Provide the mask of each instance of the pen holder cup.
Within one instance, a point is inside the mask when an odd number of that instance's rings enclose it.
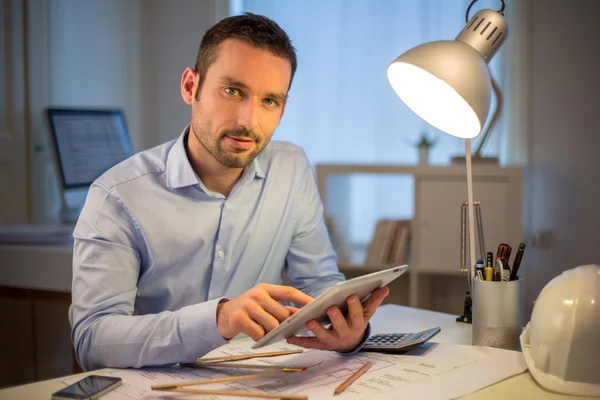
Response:
[[[472,345],[486,346],[511,350],[520,350],[520,343],[519,339],[522,329],[520,310],[521,304],[520,296],[522,283],[521,279],[505,282],[492,282],[473,279],[472,314]]]

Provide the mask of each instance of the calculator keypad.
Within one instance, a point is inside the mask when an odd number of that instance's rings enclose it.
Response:
[[[414,334],[406,333],[397,333],[393,334],[377,334],[370,337],[366,343],[370,345],[396,345],[400,344],[410,338]]]
[[[414,348],[418,347],[429,340],[438,333],[441,331],[440,327],[436,327],[421,332],[401,333],[385,333],[375,334],[369,337],[361,351],[375,351],[391,353],[404,353]]]

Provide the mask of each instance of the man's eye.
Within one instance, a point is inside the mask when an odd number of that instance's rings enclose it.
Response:
[[[226,88],[225,90],[227,94],[232,95],[230,96],[235,96],[240,95],[240,93],[238,89],[232,88]]]
[[[267,106],[273,107],[278,106],[278,104],[275,100],[271,99],[265,99],[264,102]]]

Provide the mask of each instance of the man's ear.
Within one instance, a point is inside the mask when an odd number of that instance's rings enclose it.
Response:
[[[286,107],[287,103],[287,100],[286,100],[282,107],[282,109],[280,119],[282,118],[285,112]]]
[[[199,74],[192,69],[188,67],[184,71],[181,78],[181,94],[183,99],[186,104],[191,105],[195,99],[196,88],[199,81]]]

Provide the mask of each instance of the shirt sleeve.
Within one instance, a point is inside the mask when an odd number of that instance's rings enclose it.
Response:
[[[134,218],[114,193],[94,183],[90,189],[74,233],[72,301],[73,325],[71,335],[79,365],[86,370],[108,367],[120,368],[165,365],[181,362],[192,362],[213,349],[227,342],[219,333],[216,324],[216,309],[221,298],[185,307],[179,310],[146,315],[134,315],[134,306],[141,263],[140,248],[142,241]]]
[[[370,336],[371,332],[371,330],[370,323],[368,323],[365,329],[363,338],[355,348],[351,350],[344,352],[339,352],[340,354],[345,355],[351,355],[356,353],[360,351],[364,346]]]
[[[337,257],[333,248],[323,217],[323,207],[317,187],[315,177],[315,172],[306,157],[303,153],[299,165],[300,176],[298,180],[296,210],[296,224],[294,232],[286,259],[285,271],[293,286],[315,298],[335,284],[345,280],[344,275],[339,272],[337,265]]]

